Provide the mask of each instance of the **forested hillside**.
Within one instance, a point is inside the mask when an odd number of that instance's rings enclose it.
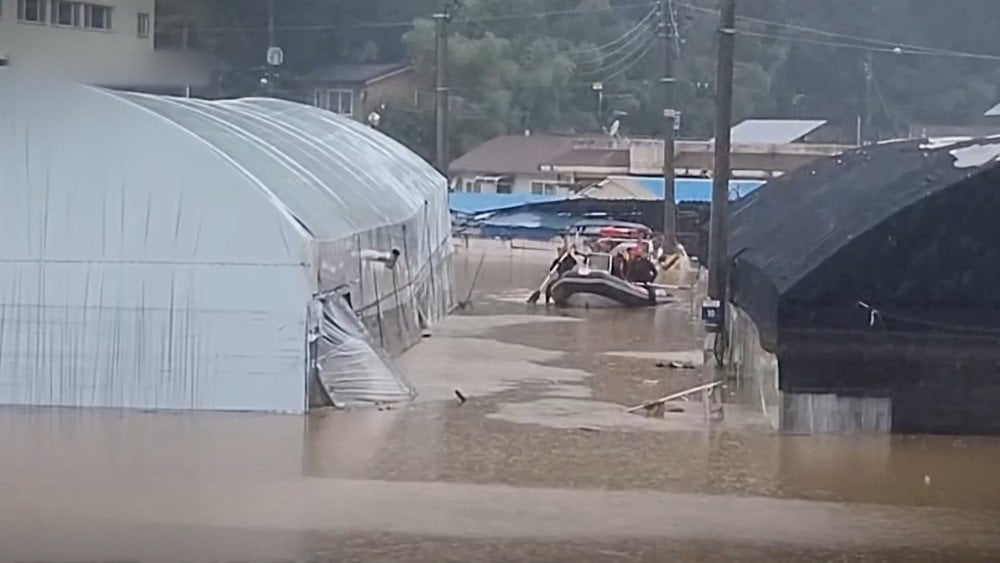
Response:
[[[870,116],[872,137],[901,136],[918,124],[968,124],[1000,100],[1000,0],[739,0],[735,117],[821,117],[847,126],[863,115]],[[657,134],[660,124],[663,51],[656,36],[659,17],[653,0],[450,0],[450,57],[453,92],[455,151],[461,151],[488,137],[509,132],[597,132],[617,118],[629,134]],[[287,78],[336,61],[415,61],[421,73],[433,74],[434,30],[430,15],[441,6],[441,0],[277,0],[277,36],[287,55]],[[161,0],[159,12],[164,25],[187,20],[192,42],[215,53],[228,71],[233,90],[253,88],[267,42],[266,0]],[[677,29],[670,42],[678,58],[677,106],[683,113],[683,136],[710,137],[717,0],[672,1],[671,25]],[[432,117],[425,109],[387,108],[386,128],[411,144],[425,144]],[[604,83],[604,103],[600,108],[591,84]]]

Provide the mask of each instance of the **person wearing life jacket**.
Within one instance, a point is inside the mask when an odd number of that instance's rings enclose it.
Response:
[[[610,274],[624,280],[626,277],[629,261],[627,253],[624,249],[612,255]]]
[[[550,265],[550,271],[554,274],[551,279],[545,285],[545,301],[547,305],[551,302],[551,290],[552,282],[564,275],[564,274],[573,270],[578,266],[579,262],[576,256],[576,249],[574,244],[567,251],[565,246],[559,248],[557,256]]]
[[[567,251],[564,247],[559,249],[557,257],[553,261],[550,266],[550,270],[555,270],[556,276],[559,277],[577,267],[578,261],[576,258],[576,250],[575,246],[571,246]]]
[[[633,283],[642,284],[646,284],[653,283],[656,279],[658,271],[652,260],[646,254],[645,250],[641,244],[629,249],[630,257],[626,272],[626,280]]]

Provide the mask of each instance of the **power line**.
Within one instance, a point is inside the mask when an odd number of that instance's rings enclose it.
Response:
[[[681,48],[682,40],[676,16],[676,6],[673,0],[668,0],[668,4],[670,20],[670,23],[675,42],[675,46],[678,58],[682,57]]]
[[[642,49],[645,44],[651,37],[655,39],[655,35],[651,31],[634,36],[628,43],[623,44],[613,51],[605,54],[600,67],[594,70],[582,73],[587,75],[600,74],[618,67],[624,61],[629,59],[637,52]],[[617,60],[611,60],[619,55],[623,55]]]
[[[608,82],[620,76],[633,68],[641,62],[658,41],[655,35],[648,40],[644,48],[638,49],[629,56],[638,54],[639,55],[623,66],[620,66],[624,59],[614,66],[619,68],[609,75],[603,77],[597,82]]]
[[[630,38],[637,32],[642,30],[656,14],[656,9],[652,8],[649,13],[638,22],[630,29],[620,36],[609,42],[602,45],[569,52],[570,55],[585,55],[592,52],[594,58],[601,58],[605,56],[603,51],[617,45],[623,41]]]
[[[600,8],[580,8],[568,10],[557,10],[520,13],[472,19],[457,19],[452,21],[453,24],[462,24],[496,22],[564,15],[565,16],[594,14],[628,10],[650,6],[649,0],[644,0],[632,3]],[[390,22],[362,22],[350,24],[321,24],[276,26],[278,31],[327,31],[349,29],[381,29],[408,28],[413,26],[415,20]],[[215,26],[211,27],[193,27],[192,31],[203,32],[254,31],[266,31],[268,27],[254,27],[236,26],[222,27]]]
[[[945,54],[960,56],[971,56],[992,57],[992,55],[972,53],[914,45],[905,43],[888,41],[834,32],[813,28],[749,17],[738,17],[742,21],[771,26],[823,36],[856,41],[886,47],[905,49],[913,51],[923,51],[928,53]]]
[[[787,42],[852,49],[863,51],[888,53],[899,55],[922,56],[952,58],[969,58],[994,61],[1000,62],[1000,55],[993,55],[938,51],[927,51],[898,48],[876,47],[852,43],[829,41],[769,33],[756,32],[745,30],[737,30],[738,35],[778,40]]]
[[[849,43],[829,41],[784,35],[770,34],[745,30],[739,30],[740,34],[756,37],[767,38],[818,45],[848,48],[878,52],[912,55],[929,55],[945,57],[978,59],[983,60],[1000,61],[1000,55],[967,52],[921,46],[899,42],[894,42],[852,35],[774,21],[738,15],[737,19],[742,22],[768,26],[827,37],[855,41],[859,43]],[[707,14],[718,15],[719,11],[686,3],[678,4],[694,11]]]

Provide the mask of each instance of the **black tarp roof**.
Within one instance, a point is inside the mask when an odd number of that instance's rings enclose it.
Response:
[[[803,167],[770,182],[734,206],[731,217],[729,245],[734,301],[749,311],[763,332],[773,328],[778,300],[841,249],[903,210],[941,191],[960,184],[972,176],[997,167],[1000,154],[1000,138],[972,140],[926,140],[894,142],[862,148]]]

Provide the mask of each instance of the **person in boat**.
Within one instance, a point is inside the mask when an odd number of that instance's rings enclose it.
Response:
[[[626,273],[626,280],[632,283],[641,284],[649,284],[654,282],[658,274],[657,268],[651,259],[647,255],[641,243],[630,249],[630,258],[628,262]]]
[[[626,273],[627,274],[629,259],[626,250],[621,250],[612,257],[610,274],[621,279],[627,279]]]
[[[550,270],[555,270],[556,275],[557,277],[561,276],[567,272],[571,271],[577,267],[578,263],[576,256],[576,250],[575,246],[571,246],[567,251],[565,247],[558,249],[558,254],[557,256],[550,266]]]
[[[573,270],[578,266],[579,262],[576,257],[576,249],[574,244],[567,252],[565,245],[557,250],[557,256],[550,265],[550,271],[554,274],[551,281],[545,285],[545,300],[547,306],[551,301],[551,288],[552,282],[562,276],[566,273]]]

